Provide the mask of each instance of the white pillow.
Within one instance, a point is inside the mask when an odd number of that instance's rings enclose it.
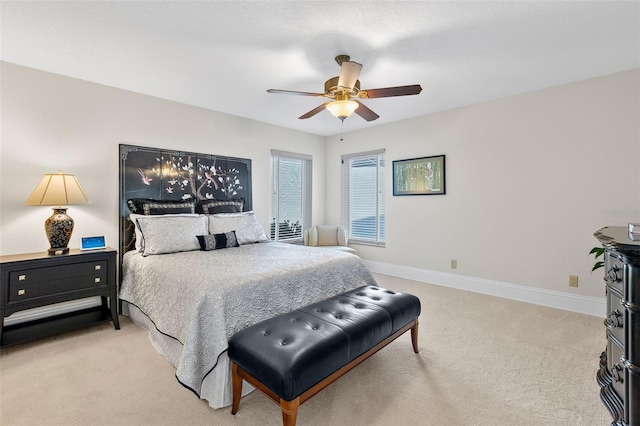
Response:
[[[156,215],[146,215],[130,213],[130,221],[134,224],[135,240],[135,249],[140,252],[144,251],[143,239],[140,230],[139,226],[137,224],[137,219],[141,217],[148,218],[176,217],[177,216],[198,217],[198,214],[182,213],[178,214]]]
[[[137,218],[136,221],[142,235],[143,245],[142,254],[145,256],[186,251],[199,250],[200,246],[197,236],[207,234],[207,219],[205,215],[192,217],[188,216],[179,217],[177,216],[159,215],[161,216],[142,216]]]
[[[252,211],[240,213],[222,213],[209,216],[209,234],[215,234],[226,233],[231,231],[235,231],[238,243],[242,245],[261,242],[270,240],[269,239]]]

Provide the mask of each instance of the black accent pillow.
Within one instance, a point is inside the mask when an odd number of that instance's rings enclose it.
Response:
[[[196,207],[196,212],[206,214],[229,213],[239,213],[243,211],[244,205],[244,198],[236,198],[238,199],[224,200],[214,200],[216,199],[198,200]]]
[[[201,235],[197,236],[200,246],[202,251],[207,251],[235,247],[239,247],[240,245],[237,240],[236,236],[235,231],[230,231],[230,232],[218,234]]]
[[[183,213],[195,214],[196,199],[178,200],[160,200],[140,198],[126,200],[131,213],[146,215],[176,214]]]

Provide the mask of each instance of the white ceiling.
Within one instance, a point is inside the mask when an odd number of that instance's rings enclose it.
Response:
[[[363,89],[418,84],[423,86],[421,95],[363,101],[382,117],[370,123],[355,115],[344,121],[345,132],[620,71],[640,67],[640,2],[527,1],[495,2],[396,1],[1,1],[1,60],[325,136],[340,133],[340,122],[326,111],[304,121],[299,116],[324,102],[323,98],[266,94],[266,88],[322,92],[324,81],[340,72],[334,56],[345,53],[364,65],[360,77]]]

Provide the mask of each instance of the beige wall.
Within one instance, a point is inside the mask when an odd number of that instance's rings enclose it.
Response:
[[[328,138],[326,188],[333,188],[339,185],[339,155],[380,148],[386,148],[386,222],[387,240],[385,248],[357,246],[358,253],[369,260],[587,296],[603,297],[602,272],[590,274],[594,260],[586,255],[597,242],[591,234],[600,227],[640,221],[640,70],[630,71],[439,113],[347,134],[342,143],[335,138]],[[446,154],[446,195],[392,197],[392,160]],[[339,193],[328,192],[326,218],[330,222],[339,220]],[[568,275],[579,275],[578,289],[568,287]],[[458,270],[450,270],[450,259],[458,260]]]
[[[78,248],[81,235],[105,234],[108,244],[117,247],[118,143],[125,143],[251,158],[253,162],[254,209],[265,229],[269,222],[270,150],[275,149],[312,154],[314,161],[314,223],[338,223],[340,216],[340,193],[327,188],[339,188],[339,155],[384,147],[387,154],[386,215],[387,243],[385,248],[358,246],[358,252],[365,260],[438,272],[578,296],[603,298],[601,273],[589,274],[593,261],[586,253],[597,244],[591,233],[603,226],[640,222],[640,69],[344,134],[344,142],[337,137],[324,138],[224,114],[9,64],[2,63],[0,174],[0,254],[44,251],[48,246],[42,225],[51,212],[48,207],[27,207],[22,205],[43,174],[61,169],[77,175],[93,203],[68,208],[77,225],[70,246]],[[393,160],[441,154],[447,154],[447,194],[443,196],[417,196],[395,197],[391,196],[391,168]],[[569,274],[579,276],[579,288],[568,288]],[[458,259],[458,270],[449,269],[449,259]]]
[[[49,246],[43,228],[44,221],[51,213],[50,207],[26,207],[24,202],[44,174],[60,170],[77,175],[92,204],[69,206],[68,214],[76,221],[70,247],[79,247],[80,236],[105,235],[109,246],[118,247],[118,144],[124,143],[248,158],[252,159],[254,209],[263,227],[268,230],[270,215],[270,150],[275,149],[310,154],[314,161],[313,218],[320,221],[324,220],[324,138],[263,123],[53,74],[2,62],[1,86],[0,207],[0,254],[45,251]]]

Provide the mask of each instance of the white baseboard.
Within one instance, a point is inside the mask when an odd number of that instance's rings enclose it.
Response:
[[[599,298],[569,294],[552,290],[548,290],[472,277],[385,263],[365,260],[363,261],[371,272],[447,287],[469,291],[514,300],[590,315],[604,318],[606,314],[606,298]]]
[[[447,287],[489,295],[590,315],[604,318],[606,311],[606,299],[589,297],[495,281],[472,277],[379,262],[364,260],[365,264],[371,272]],[[100,305],[101,301],[98,297],[71,301],[23,311],[17,312],[6,318],[4,322],[5,326],[39,319]]]
[[[75,300],[22,311],[17,312],[4,319],[4,326],[7,326],[40,319],[66,313],[90,308],[101,304],[101,297],[93,297],[83,299]]]

